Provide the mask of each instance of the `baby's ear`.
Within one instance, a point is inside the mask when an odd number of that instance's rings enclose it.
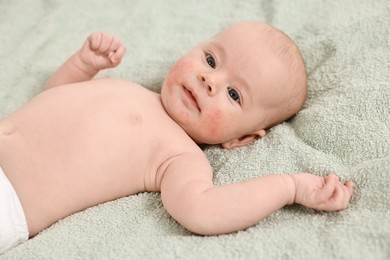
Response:
[[[266,131],[264,130],[260,130],[256,132],[251,134],[246,135],[240,138],[225,142],[221,144],[224,149],[230,149],[247,145],[253,142],[259,138],[261,138],[265,136],[266,135]]]

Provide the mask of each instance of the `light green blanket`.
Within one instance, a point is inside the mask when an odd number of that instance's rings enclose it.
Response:
[[[274,127],[266,137],[247,147],[227,151],[217,147],[209,147],[204,150],[215,170],[215,184],[230,183],[270,173],[288,173],[306,171],[321,175],[334,171],[344,180],[351,180],[356,184],[350,208],[334,213],[319,212],[294,205],[281,209],[257,225],[246,230],[227,235],[204,237],[192,234],[181,227],[164,210],[158,193],[144,193],[97,206],[63,219],[27,242],[5,253],[0,259],[272,259],[390,259],[390,11],[390,2],[386,0],[326,0],[239,0],[235,1],[217,0],[210,1],[190,0],[56,1],[52,0],[18,1],[0,0],[0,118],[4,117],[26,102],[39,91],[50,74],[81,45],[88,34],[94,31],[106,31],[118,36],[127,45],[127,54],[120,67],[99,75],[132,80],[153,89],[158,89],[169,66],[182,54],[198,42],[211,36],[235,21],[254,19],[267,22],[280,28],[292,37],[302,49],[307,64],[309,79],[309,96],[304,108],[293,120]]]

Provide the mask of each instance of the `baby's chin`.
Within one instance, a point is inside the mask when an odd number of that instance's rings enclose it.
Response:
[[[204,133],[200,133],[196,131],[186,131],[186,129],[184,129],[189,136],[196,144],[201,145],[217,145],[223,143],[220,138],[213,138],[209,136],[205,136]]]

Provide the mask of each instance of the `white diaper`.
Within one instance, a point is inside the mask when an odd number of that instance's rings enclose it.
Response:
[[[27,223],[25,217],[21,204],[17,195],[13,187],[1,168],[0,166],[0,254],[17,245],[27,240],[29,236],[28,231]]]

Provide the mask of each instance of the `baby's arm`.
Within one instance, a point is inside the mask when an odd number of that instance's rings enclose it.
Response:
[[[97,32],[91,34],[86,40],[81,49],[79,50],[73,55],[53,74],[45,85],[45,89],[65,84],[73,83],[90,80],[101,70],[103,69],[115,67],[120,63],[126,49],[118,39],[106,33]]]
[[[197,158],[188,157],[184,159],[172,162],[166,171],[161,184],[161,194],[164,205],[169,213],[182,225],[193,232],[205,235],[221,234],[245,229],[257,223],[272,213],[286,205],[296,203],[316,209],[331,211],[343,209],[348,206],[352,193],[352,183],[342,184],[334,174],[326,177],[321,177],[310,174],[296,174],[292,175],[282,174],[269,175],[238,183],[220,186],[214,186],[212,182],[212,171],[210,166]]]

